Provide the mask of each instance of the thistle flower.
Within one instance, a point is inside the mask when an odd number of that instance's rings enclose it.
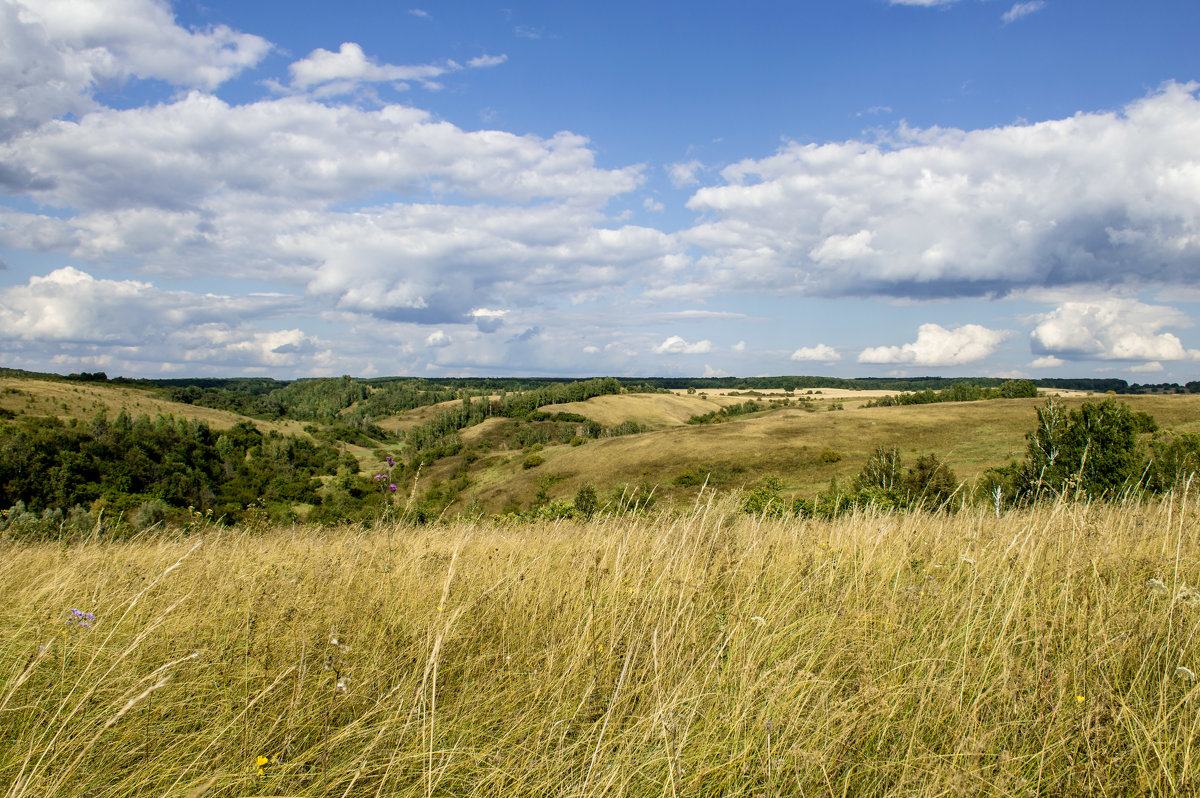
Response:
[[[379,474],[374,475],[374,479],[377,481],[387,480],[387,475],[381,473],[377,473]]]
[[[392,483],[388,485],[388,487],[391,492],[395,492],[398,489],[396,484]]]
[[[394,458],[390,455],[386,456],[386,461],[389,467],[393,467],[395,463]]]

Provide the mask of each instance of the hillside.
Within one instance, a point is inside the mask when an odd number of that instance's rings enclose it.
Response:
[[[720,490],[751,486],[769,474],[781,479],[787,491],[807,496],[827,487],[833,477],[843,483],[852,481],[877,446],[896,447],[907,460],[933,452],[963,480],[971,481],[988,468],[1021,459],[1042,398],[867,408],[811,412],[795,408],[770,410],[712,425],[686,425],[684,416],[693,409],[711,410],[714,404],[743,402],[746,398],[654,395],[604,396],[581,403],[553,406],[555,411],[570,412],[611,425],[632,420],[652,427],[641,434],[601,439],[578,446],[546,445],[535,453],[545,462],[529,469],[523,466],[530,449],[505,448],[503,441],[522,428],[522,421],[494,418],[461,434],[469,453],[450,457],[422,471],[423,486],[464,477],[468,484],[448,510],[451,515],[475,502],[490,512],[529,504],[542,488],[550,498],[570,498],[585,482],[595,485],[603,494],[624,485],[644,484],[660,495],[685,500],[696,495],[695,476]],[[1133,408],[1153,415],[1161,427],[1179,432],[1200,432],[1200,395],[1121,396]],[[1079,395],[1061,398],[1066,408],[1078,407],[1090,397]]]
[[[236,413],[163,399],[144,389],[104,383],[61,381],[7,377],[0,377],[0,408],[19,415],[56,416],[65,419],[87,420],[100,411],[113,417],[123,410],[132,415],[171,415],[177,418],[199,420],[215,429],[226,429],[247,418]],[[275,430],[287,434],[303,435],[303,423],[286,420],[275,422],[251,419],[261,431]]]

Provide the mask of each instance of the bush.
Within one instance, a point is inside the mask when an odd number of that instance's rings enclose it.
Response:
[[[836,463],[842,459],[842,455],[838,452],[830,447],[825,447],[819,455],[820,461],[824,463]]]
[[[545,462],[545,458],[537,454],[532,454],[525,458],[522,464],[523,469],[531,469],[541,465]]]
[[[580,514],[586,518],[592,517],[598,509],[598,499],[596,489],[589,483],[584,483],[578,490],[575,495],[573,505],[575,510]]]

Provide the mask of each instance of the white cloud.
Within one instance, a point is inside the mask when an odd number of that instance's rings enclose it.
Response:
[[[159,79],[178,86],[196,87],[210,90],[259,62],[272,47],[265,39],[217,25],[202,31],[187,30],[176,23],[167,3],[154,0],[2,0],[0,8],[0,139],[67,113],[82,113],[96,107],[91,98],[97,87],[116,87],[133,78]]]
[[[840,355],[834,348],[824,344],[819,344],[812,347],[803,347],[799,348],[792,353],[790,359],[794,361],[817,361],[830,362],[840,360]]]
[[[520,202],[543,198],[567,199],[592,204],[634,189],[642,181],[639,167],[611,170],[597,169],[586,138],[562,132],[549,139],[485,130],[468,132],[412,107],[391,104],[375,110],[319,104],[299,96],[232,106],[209,94],[193,93],[169,104],[122,111],[106,110],[89,114],[76,122],[60,121],[34,135],[0,146],[0,160],[23,165],[32,180],[42,182],[30,190],[43,203],[88,210],[135,206],[173,209],[204,207],[213,211],[238,203],[285,213],[288,209],[349,202],[377,191],[409,195],[431,191]]]
[[[426,347],[437,348],[448,346],[454,341],[442,330],[437,330],[425,338],[425,343]]]
[[[323,343],[297,329],[266,329],[256,324],[264,318],[298,310],[300,299],[284,295],[253,295],[238,297],[165,290],[147,282],[99,279],[72,267],[63,267],[43,277],[32,276],[27,283],[0,290],[0,338],[17,358],[37,356],[66,364],[93,362],[98,356],[119,363],[170,363],[220,367],[314,367],[329,357]]]
[[[1146,373],[1159,372],[1165,370],[1162,364],[1156,361],[1152,361],[1141,365],[1131,367],[1129,371],[1137,373]]]
[[[1147,305],[1135,299],[1109,298],[1083,302],[1065,302],[1051,312],[1037,317],[1037,325],[1031,334],[1031,347],[1034,353],[1072,360],[1086,359],[1144,361],[1168,361],[1200,359],[1200,351],[1185,349],[1180,339],[1171,333],[1161,331],[1165,328],[1190,327],[1192,323],[1184,313],[1168,306]]]
[[[745,351],[747,347],[746,342],[742,340],[732,346],[731,350],[738,353],[741,353]]]
[[[1036,286],[1113,285],[1130,283],[1194,285],[1200,277],[1200,84],[1170,84],[1116,112],[1080,113],[1065,119],[971,131],[899,126],[887,142],[790,143],[772,157],[735,163],[722,171],[725,185],[699,188],[686,205],[708,218],[681,235],[702,251],[694,279],[711,293],[730,290],[778,290],[820,295],[887,296],[923,299],[960,296],[995,296]]]
[[[690,161],[673,163],[666,167],[670,181],[677,188],[681,188],[699,183],[697,173],[704,170],[703,164],[695,159]]]
[[[1064,365],[1066,361],[1051,355],[1036,358],[1029,365],[1034,368],[1056,368]]]
[[[452,59],[439,64],[407,65],[380,64],[366,56],[361,46],[354,42],[343,42],[336,53],[320,47],[289,66],[292,88],[307,90],[320,86],[322,95],[327,96],[351,92],[359,83],[384,82],[402,83],[415,80],[430,88],[441,88],[433,79],[464,69],[462,65]],[[471,59],[467,63],[468,68],[486,68],[505,63],[507,55],[490,56],[485,54]]]
[[[990,330],[979,325],[969,324],[952,329],[947,329],[937,324],[929,323],[919,326],[917,341],[899,346],[880,346],[863,350],[858,357],[858,362],[879,364],[902,363],[925,366],[959,365],[978,361],[991,355],[1002,341],[1010,335],[1007,331]]]
[[[706,339],[691,343],[679,336],[673,334],[652,350],[657,354],[695,354],[710,353],[713,349],[711,342]]]
[[[485,54],[480,56],[473,58],[468,61],[468,66],[474,68],[485,68],[500,65],[506,62],[508,58],[506,54],[502,54],[495,56]]]
[[[1002,15],[1002,19],[1005,24],[1013,22],[1045,8],[1046,4],[1043,0],[1030,0],[1027,2],[1018,2],[1013,5],[1011,9]]]
[[[426,11],[422,9],[415,8],[409,10],[408,13],[413,16],[423,19],[428,20],[432,19],[432,16]]]
[[[665,208],[663,203],[651,197],[646,197],[643,201],[643,206],[646,210],[657,213],[662,212]]]
[[[723,370],[714,368],[706,363],[701,376],[705,378],[716,378],[732,376],[730,372]]]

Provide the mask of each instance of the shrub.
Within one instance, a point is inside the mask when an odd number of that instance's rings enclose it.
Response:
[[[585,518],[589,518],[594,515],[598,508],[598,499],[596,489],[589,483],[584,483],[577,491],[573,501],[574,509]]]
[[[842,459],[842,455],[838,452],[830,447],[825,447],[819,455],[819,460],[824,463],[836,463]]]
[[[539,466],[545,462],[545,458],[537,454],[531,454],[525,458],[522,464],[522,467],[527,470]]]

